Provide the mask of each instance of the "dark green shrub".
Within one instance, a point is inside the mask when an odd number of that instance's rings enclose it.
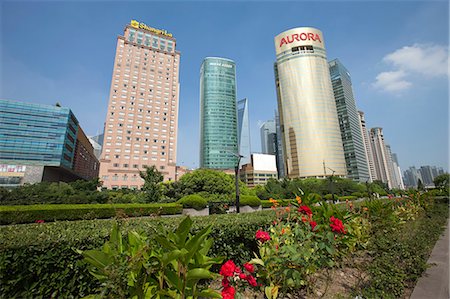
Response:
[[[361,192],[354,192],[350,195],[357,197],[355,198],[363,198],[364,196],[365,195]]]
[[[261,200],[256,196],[247,195],[243,195],[241,196],[240,197],[240,203],[239,201],[240,206],[244,206],[247,205],[253,207],[257,207],[261,205]]]
[[[200,196],[200,195],[193,194],[191,195],[187,195],[180,199],[177,203],[181,204],[184,208],[192,208],[198,210],[200,210],[206,208],[207,204],[207,200]]]
[[[333,194],[327,194],[323,196],[324,199],[328,201],[333,200]],[[338,197],[335,193],[334,195],[334,199],[337,200],[338,198]]]
[[[339,201],[348,201],[346,200],[351,201],[355,200],[358,198],[355,196],[341,196],[337,199],[339,199]]]
[[[110,218],[115,217],[118,213],[127,216],[143,216],[167,214],[179,214],[183,210],[181,205],[172,203],[172,204],[85,204],[71,204],[47,205],[9,206],[0,206],[0,224],[31,223],[37,220],[51,221],[62,220],[72,220],[93,219]]]

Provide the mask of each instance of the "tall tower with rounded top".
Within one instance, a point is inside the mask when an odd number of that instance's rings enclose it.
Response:
[[[322,31],[309,27],[298,27],[281,33],[275,37],[276,62],[274,66],[279,110],[284,157],[284,164],[287,176],[291,178],[296,178],[338,176],[346,176],[347,172],[336,106],[330,76]]]

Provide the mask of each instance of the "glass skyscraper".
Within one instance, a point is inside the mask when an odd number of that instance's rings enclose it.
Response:
[[[333,175],[343,177],[347,175],[346,166],[339,125],[331,82],[323,36],[320,30],[308,27],[301,27],[288,30],[279,34],[275,38],[276,61],[275,66],[275,74],[282,139],[283,143],[284,167],[286,175],[290,178],[297,178],[316,177],[321,178]]]
[[[341,133],[348,178],[352,179],[356,181],[364,182],[368,181],[370,177],[369,173],[368,164],[365,153],[364,142],[363,143],[358,113],[352,89],[351,77],[348,71],[338,59],[336,59],[329,62],[330,75],[334,94]]]
[[[236,74],[234,61],[225,58],[213,57],[206,57],[202,64],[200,74],[200,168],[223,169],[232,169],[236,167],[237,161],[237,155],[239,151],[238,144],[238,138],[236,100]]]
[[[239,153],[242,157],[240,161],[240,165],[244,165],[251,162],[251,144],[250,140],[249,119],[248,104],[248,100],[249,99],[245,98],[237,102],[238,124],[238,131]]]

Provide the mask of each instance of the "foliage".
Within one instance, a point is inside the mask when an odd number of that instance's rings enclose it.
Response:
[[[177,203],[182,204],[183,206],[183,208],[192,208],[198,210],[200,210],[206,208],[207,204],[207,200],[202,197],[202,196],[194,194],[190,195],[185,196],[178,201]]]
[[[450,174],[448,173],[444,173],[446,174],[442,174],[435,177],[433,181],[436,188],[438,188],[442,190],[448,195],[448,192],[450,184]]]
[[[358,197],[354,196],[350,195],[352,196],[342,196],[338,197],[338,200],[341,201],[352,201],[358,199],[356,198]]]
[[[147,202],[156,202],[160,201],[162,194],[162,188],[160,183],[163,181],[163,175],[157,170],[155,165],[150,166],[145,166],[145,171],[140,171],[140,177],[144,180],[144,184],[142,189],[145,193],[145,197]]]
[[[295,202],[295,200],[289,199],[285,199],[287,200],[280,199],[282,200],[277,200],[278,205],[284,207],[289,205]],[[268,208],[272,207],[273,203],[269,200],[261,200],[261,204],[263,208]]]
[[[240,206],[244,206],[247,205],[253,207],[257,207],[261,205],[261,201],[257,196],[245,195],[241,195],[240,198]]]
[[[101,282],[103,287],[99,298],[106,296],[117,298],[195,298],[201,297],[212,298],[221,298],[216,291],[198,284],[201,280],[210,279],[215,276],[209,270],[213,264],[221,263],[222,258],[211,258],[207,256],[214,240],[208,237],[211,231],[211,226],[206,227],[194,235],[189,234],[193,221],[187,216],[179,225],[175,232],[171,232],[161,227],[160,233],[155,237],[155,242],[148,242],[148,238],[144,234],[140,234],[135,231],[128,232],[128,238],[123,238],[116,224],[111,233],[110,240],[103,245],[102,250],[90,250],[82,252],[86,262],[90,264],[90,273]]]
[[[39,205],[11,206],[0,206],[0,224],[32,223],[38,220],[50,221],[63,220],[73,220],[90,219],[111,218],[117,216],[128,216],[132,217],[143,216],[167,214],[177,214],[181,213],[182,205],[172,203],[170,204],[92,204],[71,204],[47,205],[43,204]]]

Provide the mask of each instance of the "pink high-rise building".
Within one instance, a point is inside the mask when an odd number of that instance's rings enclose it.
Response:
[[[176,41],[168,31],[153,28],[133,20],[130,24],[125,27],[124,35],[118,37],[106,119],[103,146],[100,162],[100,178],[103,182],[103,186],[111,189],[122,188],[139,188],[144,184],[139,174],[146,166],[155,165],[159,171],[163,173],[165,180],[175,180],[176,156],[179,92],[179,66],[180,52],[176,50]]]

